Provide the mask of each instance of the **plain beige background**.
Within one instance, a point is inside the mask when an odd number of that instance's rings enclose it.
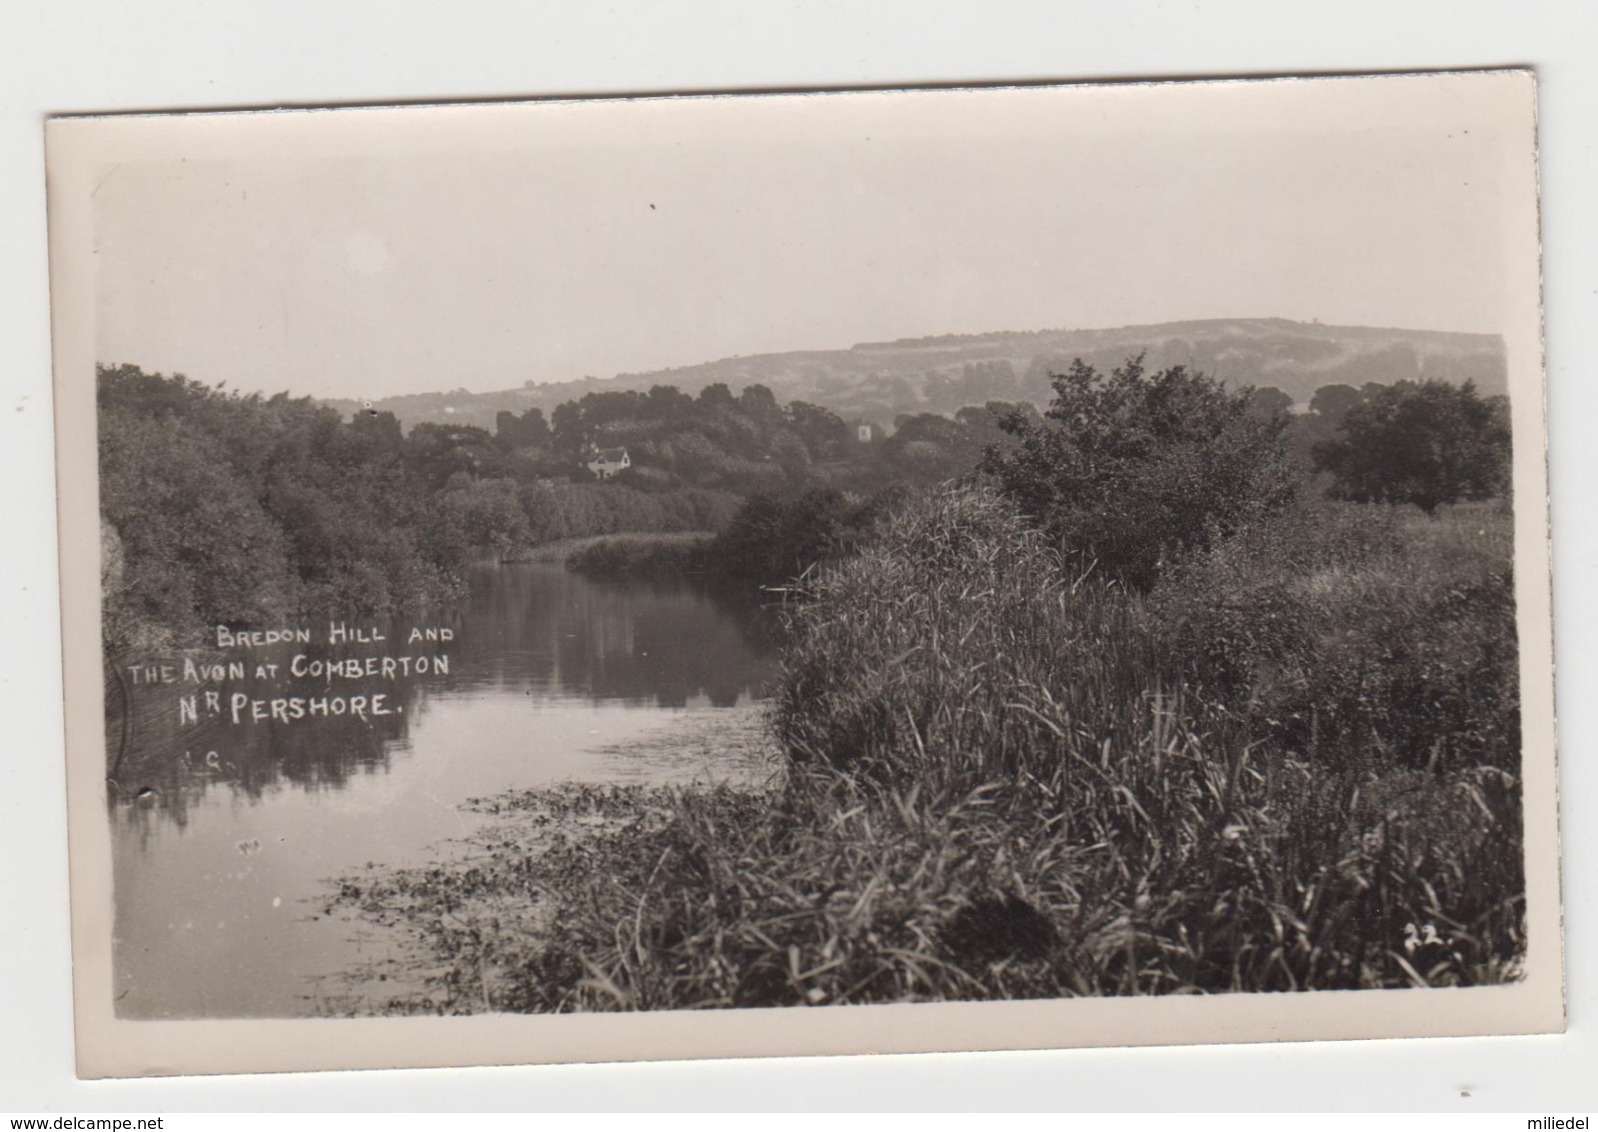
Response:
[[[1029,1097],[1082,1106],[1245,1104],[1440,1104],[1468,1085],[1475,1102],[1549,1108],[1592,1048],[1580,1011],[1593,1000],[1579,965],[1572,977],[1576,1032],[1563,1039],[917,1059],[728,1066],[604,1068],[88,1087],[71,1083],[65,1021],[64,894],[57,773],[59,748],[53,698],[47,353],[43,336],[41,192],[38,178],[38,110],[103,108],[137,90],[133,106],[204,102],[208,75],[220,81],[227,102],[265,102],[293,87],[307,100],[414,95],[921,79],[1258,69],[1543,61],[1544,142],[1566,147],[1545,157],[1551,229],[1569,234],[1549,251],[1556,510],[1562,481],[1588,478],[1580,429],[1591,394],[1575,380],[1593,242],[1581,181],[1592,159],[1584,117],[1581,20],[1490,5],[1417,6],[1405,17],[1349,5],[1307,37],[1300,20],[1273,21],[1260,6],[1235,5],[1228,19],[1124,4],[1115,19],[1075,21],[1068,31],[1039,9],[1015,10],[1007,23],[1001,5],[928,19],[916,45],[904,41],[905,11],[849,19],[814,8],[768,14],[764,28],[739,21],[663,26],[621,12],[589,26],[571,17],[562,44],[533,35],[500,52],[469,52],[471,20],[400,28],[348,18],[379,50],[366,63],[339,52],[325,23],[303,23],[297,36],[280,9],[257,26],[149,20],[123,25],[102,9],[91,40],[67,41],[65,23],[47,22],[61,42],[2,72],[25,87],[4,125],[20,159],[5,165],[7,245],[24,253],[9,259],[5,341],[18,344],[18,369],[8,376],[5,451],[14,507],[37,537],[7,546],[17,581],[9,582],[6,624],[14,638],[2,671],[9,710],[24,723],[3,783],[8,857],[21,865],[6,880],[10,907],[25,909],[3,941],[14,973],[0,991],[0,1010],[27,1025],[5,1028],[5,1081],[27,1081],[31,1103],[88,1107],[289,1105],[420,1106],[526,1105],[534,1085],[541,1103],[824,1103],[854,1097],[876,1102],[1014,1103]],[[1577,644],[1561,642],[1566,726],[1588,735],[1579,683],[1583,629],[1592,619],[1580,581],[1591,574],[1591,547],[1555,513],[1577,541],[1559,568],[1561,629],[1570,624]],[[1584,769],[1567,759],[1567,801],[1592,797]],[[1582,904],[1571,909],[1573,954],[1589,924]],[[1590,843],[1578,823],[1569,830],[1572,860]],[[526,79],[528,58],[550,60],[535,86]],[[432,68],[394,46],[426,44]],[[1150,21],[1176,27],[1168,42],[1149,36]],[[864,42],[881,48],[871,66],[859,59]],[[1145,1088],[1151,1073],[1164,1083],[1157,1096]]]

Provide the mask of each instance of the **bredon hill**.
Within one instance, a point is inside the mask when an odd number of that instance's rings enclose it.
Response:
[[[1065,329],[958,334],[855,345],[846,349],[797,351],[736,357],[657,371],[522,386],[493,392],[448,391],[387,397],[370,403],[374,410],[393,413],[406,429],[422,421],[477,426],[492,431],[501,411],[519,415],[538,407],[547,417],[560,405],[597,392],[645,391],[666,384],[692,396],[718,382],[735,390],[755,383],[768,387],[779,403],[802,401],[820,405],[849,420],[889,427],[905,413],[947,413],[995,400],[1045,405],[1051,396],[1050,375],[1062,372],[1077,358],[1106,371],[1141,351],[1150,370],[1181,364],[1237,386],[1277,388],[1302,409],[1321,386],[1443,379],[1455,383],[1471,380],[1483,396],[1506,393],[1506,364],[1502,340],[1492,335],[1401,329],[1337,326],[1272,318],[1191,321],[1104,329]],[[353,400],[329,400],[325,403],[349,415],[364,406]]]

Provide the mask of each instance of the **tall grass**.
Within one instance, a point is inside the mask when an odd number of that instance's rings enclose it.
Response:
[[[1419,721],[1372,709],[1348,725],[1329,707],[1310,747],[1273,725],[1268,700],[1230,686],[1193,642],[1197,627],[1171,595],[1146,601],[1090,577],[1072,578],[1002,497],[980,486],[937,491],[888,517],[862,552],[813,577],[795,623],[771,727],[787,759],[768,789],[582,789],[520,796],[505,803],[554,833],[536,845],[512,838],[466,882],[448,868],[381,884],[360,896],[381,906],[393,884],[425,884],[458,911],[432,929],[435,948],[461,957],[437,1009],[581,1010],[1485,984],[1515,977],[1523,949],[1520,790],[1511,726],[1452,745],[1446,758],[1399,757]],[[1504,548],[1484,534],[1475,543],[1351,513],[1332,568],[1352,579],[1335,587],[1278,562],[1279,587],[1312,595],[1330,626],[1354,614],[1334,603],[1406,609],[1422,588],[1453,582],[1419,575],[1455,559],[1456,574],[1473,574]],[[1346,689],[1336,670],[1319,686],[1309,668],[1315,648],[1334,655],[1342,641],[1312,625],[1295,637],[1304,703],[1341,704]],[[1494,639],[1504,628],[1495,604],[1438,598],[1459,620],[1432,648]],[[1269,673],[1278,656],[1261,637],[1242,638],[1246,673]],[[540,931],[509,930],[507,910],[535,899],[543,910]],[[1194,588],[1246,563],[1241,548],[1186,577]],[[1414,700],[1443,729],[1459,721],[1443,693]],[[1420,677],[1476,669],[1479,659],[1413,668]],[[1367,668],[1411,664],[1401,650],[1367,655]],[[1398,636],[1420,641],[1419,621]]]
[[[779,740],[796,762],[816,761],[905,783],[971,785],[1047,773],[1069,749],[1096,754],[1101,740],[1137,731],[1147,710],[1144,693],[1159,683],[1159,655],[1134,603],[1119,590],[1090,578],[1067,583],[1043,536],[1024,524],[1001,497],[980,488],[939,492],[885,520],[871,545],[809,586],[809,602],[794,609],[794,643],[787,656],[773,720]]]

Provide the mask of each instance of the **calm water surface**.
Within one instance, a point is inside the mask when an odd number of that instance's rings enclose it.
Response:
[[[134,686],[122,681],[108,721],[116,912],[115,969],[118,1014],[130,1018],[291,1016],[318,1012],[325,982],[370,960],[376,943],[345,920],[324,915],[326,880],[375,862],[397,866],[425,861],[441,842],[467,834],[482,821],[460,803],[515,788],[566,781],[660,781],[716,775],[717,769],[649,751],[649,733],[692,722],[696,713],[751,709],[775,667],[759,611],[687,587],[649,583],[599,584],[550,566],[481,567],[465,600],[415,624],[453,629],[453,641],[404,645],[411,621],[376,625],[386,643],[326,645],[327,625],[314,625],[316,643],[250,650],[251,662],[275,662],[285,673],[293,656],[447,655],[448,675],[336,680],[326,687],[221,680],[209,686],[226,706],[240,689],[254,696],[385,694],[391,715],[233,725],[226,716],[180,727],[174,701],[196,686]]]

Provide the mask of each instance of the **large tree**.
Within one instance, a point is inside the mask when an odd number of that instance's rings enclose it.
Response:
[[[1137,588],[1148,588],[1171,558],[1229,532],[1251,515],[1277,508],[1291,496],[1293,481],[1284,449],[1285,413],[1259,411],[1248,389],[1229,390],[1223,383],[1181,366],[1150,373],[1139,355],[1105,376],[1080,359],[1053,380],[1054,398],[1042,420],[1013,412],[1002,423],[1020,442],[1007,453],[991,449],[983,464],[1027,513],[1050,531],[1063,551],[1085,569],[1091,566]]]
[[[1357,502],[1412,503],[1431,514],[1440,504],[1488,498],[1507,490],[1509,481],[1510,433],[1506,398],[1480,398],[1472,382],[1459,386],[1433,380],[1419,383],[1405,382],[1380,390],[1346,412],[1337,439],[1316,446],[1317,465],[1333,473],[1332,495]]]

